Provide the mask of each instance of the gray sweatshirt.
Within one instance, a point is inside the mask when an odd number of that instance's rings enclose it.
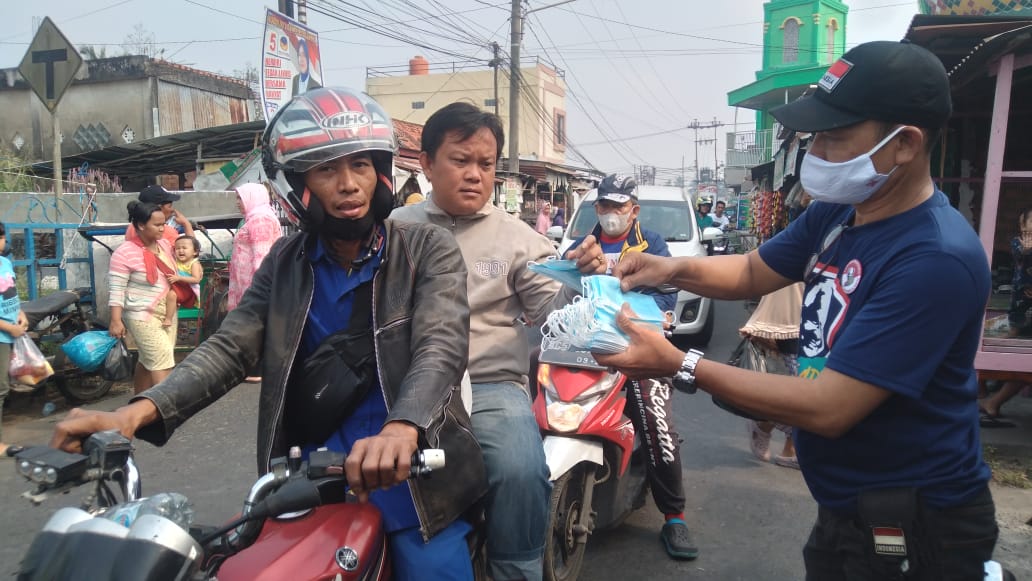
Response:
[[[550,240],[535,232],[529,225],[488,203],[474,215],[453,217],[434,204],[431,197],[426,201],[415,205],[396,208],[390,217],[396,221],[427,222],[447,228],[454,234],[463,255],[468,272],[468,296],[470,311],[470,349],[468,370],[473,384],[510,381],[526,385],[529,362],[529,352],[524,325],[517,320],[523,313],[534,324],[542,324],[550,312],[567,304],[576,293],[562,291],[562,283],[534,273],[527,268],[528,262],[545,260],[556,255]]]

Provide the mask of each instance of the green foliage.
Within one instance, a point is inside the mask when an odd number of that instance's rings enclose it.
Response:
[[[1004,454],[994,446],[984,445],[983,455],[992,472],[992,479],[1002,485],[1025,489],[1032,489],[1032,460],[1026,456],[1020,457],[1016,454]]]
[[[29,163],[28,161],[6,147],[0,146],[0,192],[40,192],[49,189],[44,180],[39,179],[29,174],[27,170]]]

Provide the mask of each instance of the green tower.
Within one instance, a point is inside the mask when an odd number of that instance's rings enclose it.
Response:
[[[764,39],[763,68],[756,73],[756,81],[727,93],[729,105],[756,110],[756,128],[758,132],[772,128],[774,120],[767,112],[774,107],[796,99],[819,80],[827,68],[844,52],[848,7],[839,0],[770,0],[764,4]]]

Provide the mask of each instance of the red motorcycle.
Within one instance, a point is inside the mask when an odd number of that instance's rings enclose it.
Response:
[[[110,485],[116,483],[123,499],[135,506],[149,506],[139,498],[139,477],[131,458],[131,442],[114,431],[92,435],[84,444],[84,454],[72,454],[45,447],[29,447],[16,456],[16,470],[36,485],[35,493],[26,494],[34,503],[84,484],[95,485],[80,509],[66,507],[57,511],[34,540],[22,562],[19,581],[89,579],[186,581],[217,580],[382,580],[391,578],[388,545],[378,509],[347,494],[343,454],[323,450],[314,452],[303,462],[298,448],[291,449],[290,457],[273,460],[272,470],[254,483],[239,516],[221,527],[195,526],[177,518],[175,508],[150,506],[123,518],[127,504],[119,505]],[[421,450],[412,459],[412,477],[423,477],[445,465],[442,450]]]
[[[630,513],[644,505],[647,489],[645,452],[641,448],[632,423],[624,413],[626,402],[623,389],[627,380],[625,376],[599,365],[589,352],[547,350],[540,353],[537,374],[537,394],[532,406],[538,423],[544,434],[544,448],[553,486],[550,510],[550,533],[546,543],[544,559],[544,577],[550,581],[571,581],[577,578],[582,567],[588,535],[593,531],[618,526]]]

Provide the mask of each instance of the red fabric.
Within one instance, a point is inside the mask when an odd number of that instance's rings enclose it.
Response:
[[[158,263],[160,262],[155,254],[147,249],[144,243],[137,237],[131,240],[131,242],[144,249],[143,256],[148,283],[152,284],[156,284],[158,280]]]
[[[188,283],[182,281],[178,281],[170,285],[177,295],[177,304],[190,309],[196,305],[196,295]],[[152,261],[164,276],[175,275],[179,274],[162,261],[159,260],[149,251],[145,253],[145,261]],[[151,272],[148,269],[148,281]],[[146,255],[150,256],[149,260]]]

